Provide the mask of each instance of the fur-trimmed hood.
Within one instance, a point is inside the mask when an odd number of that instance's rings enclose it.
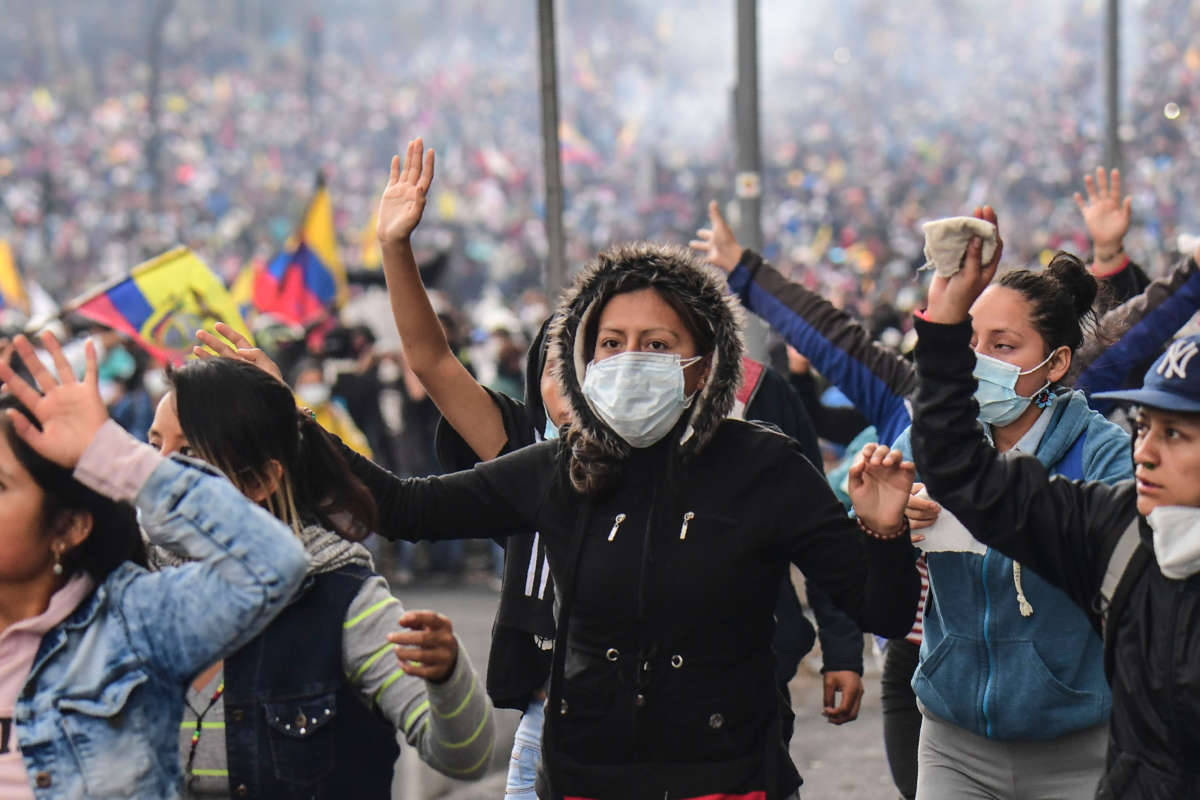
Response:
[[[631,448],[594,413],[583,394],[582,381],[592,354],[585,352],[584,332],[591,317],[613,295],[650,287],[679,298],[713,334],[714,350],[707,380],[685,413],[678,453],[685,460],[705,447],[731,410],[742,378],[743,332],[744,315],[737,298],[727,291],[723,277],[685,248],[673,245],[638,243],[613,246],[599,253],[577,276],[572,286],[563,293],[548,330],[548,348],[554,363],[554,371],[571,416],[564,435],[569,451],[571,482],[579,491],[592,492],[607,486],[605,476],[629,457]],[[599,480],[592,480],[593,467],[601,467]]]

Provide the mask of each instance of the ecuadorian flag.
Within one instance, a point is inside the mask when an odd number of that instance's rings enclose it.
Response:
[[[0,310],[15,309],[27,314],[29,313],[29,298],[21,275],[17,267],[8,240],[0,239]]]
[[[307,209],[296,240],[287,247],[256,273],[253,295],[254,306],[261,312],[272,313],[288,321],[306,325],[312,323],[331,307],[341,307],[346,297],[346,274],[338,253],[331,198],[323,182],[319,179],[317,189]]]
[[[250,339],[250,333],[221,280],[190,249],[179,247],[135,267],[128,277],[91,292],[67,305],[63,311],[73,311],[134,338],[151,354],[163,362],[181,363],[191,351],[196,330],[202,328],[210,330],[217,321],[225,322]]]

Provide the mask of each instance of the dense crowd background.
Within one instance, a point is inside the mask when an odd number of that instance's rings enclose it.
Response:
[[[391,154],[416,133],[439,148],[437,188],[417,245],[457,348],[488,385],[519,394],[525,343],[549,305],[538,289],[545,252],[535,7],[477,0],[345,0],[339,2],[58,0],[55,4],[5,3],[7,23],[0,32],[0,234],[11,242],[21,268],[61,300],[181,241],[231,280],[250,260],[272,256],[291,232],[321,170],[333,194],[344,262],[353,270],[375,263],[372,213]],[[861,317],[902,317],[919,296],[913,269],[921,264],[921,221],[962,212],[985,198],[1001,211],[1008,261],[1043,262],[1059,247],[1086,254],[1090,246],[1071,195],[1103,157],[1103,3],[1098,0],[1011,0],[1000,14],[990,2],[760,2],[765,253],[787,271]],[[602,4],[562,0],[558,34],[568,257],[573,266],[615,239],[687,240],[702,221],[708,198],[728,199],[733,181],[733,4],[716,0],[619,0]],[[1200,8],[1183,0],[1123,2],[1123,143],[1126,190],[1134,197],[1134,220],[1125,248],[1156,275],[1200,228],[1192,217],[1200,189],[1184,172],[1200,146],[1200,48],[1190,39]],[[405,474],[435,471],[431,432],[438,416],[370,313],[312,352],[295,354],[295,377],[313,366],[381,462]],[[157,378],[132,345],[115,344],[113,403],[156,392]],[[150,100],[152,41],[158,41],[158,94]]]

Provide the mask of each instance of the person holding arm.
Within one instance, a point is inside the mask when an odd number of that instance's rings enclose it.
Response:
[[[41,363],[27,339],[18,336],[14,346],[40,391],[0,361],[0,377],[9,393],[0,400],[0,507],[7,539],[0,578],[0,720],[4,747],[0,749],[0,796],[15,798],[112,797],[177,798],[184,787],[175,750],[184,690],[204,667],[247,644],[285,607],[304,578],[308,558],[286,527],[245,497],[212,468],[185,458],[165,458],[121,430],[108,416],[98,390],[95,350],[89,341],[83,378],[78,381],[53,336],[43,339],[58,376]],[[148,573],[134,508],[151,543],[171,546],[193,560],[181,567]]]
[[[485,773],[495,740],[491,707],[447,617],[431,611],[404,611],[362,546],[354,542],[376,527],[375,506],[365,487],[349,471],[335,443],[309,412],[298,409],[289,387],[243,359],[210,358],[191,361],[169,373],[169,389],[158,405],[148,439],[162,454],[189,453],[229,474],[249,499],[266,507],[302,545],[310,558],[305,584],[285,610],[260,634],[220,662],[208,666],[187,689],[184,725],[177,736],[191,797],[306,797],[344,787],[362,798],[390,798],[399,734],[432,768],[457,779],[478,779]],[[168,549],[152,548],[154,560],[171,564],[180,560]]]
[[[1200,652],[1200,586],[1195,579],[1200,563],[1200,376],[1194,357],[1200,350],[1200,336],[1175,341],[1146,374],[1143,388],[1111,393],[1107,397],[1136,405],[1136,424],[1132,460],[1136,477],[1113,485],[1051,476],[1041,462],[1028,454],[998,452],[986,442],[974,393],[971,308],[991,283],[996,265],[981,263],[979,241],[972,241],[961,270],[948,280],[935,281],[925,313],[916,322],[921,334],[916,357],[920,378],[913,429],[913,449],[930,491],[984,544],[1022,562],[1069,595],[1104,635],[1105,668],[1114,695],[1105,771],[1095,790],[1096,798],[1132,800],[1195,796],[1199,791],[1200,701],[1195,653]],[[906,476],[877,470],[880,503],[857,507],[866,524],[885,527],[902,517]]]

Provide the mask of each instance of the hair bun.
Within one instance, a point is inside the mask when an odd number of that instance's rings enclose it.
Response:
[[[1096,299],[1099,288],[1098,282],[1078,257],[1064,251],[1058,251],[1046,267],[1047,276],[1061,285],[1072,298],[1076,315],[1081,319],[1090,311]]]

